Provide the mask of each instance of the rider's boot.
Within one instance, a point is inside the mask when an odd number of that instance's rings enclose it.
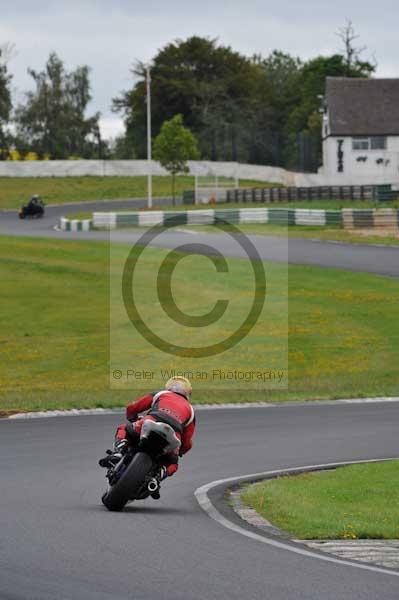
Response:
[[[127,439],[117,439],[114,444],[114,451],[107,450],[107,455],[103,458],[99,460],[99,465],[102,467],[109,468],[117,464],[125,453],[128,445]]]
[[[165,467],[161,467],[158,476],[155,478],[157,479],[159,484],[162,481],[168,476],[167,471]],[[158,487],[158,489],[149,495],[154,499],[155,500],[161,499],[160,498],[160,487]]]

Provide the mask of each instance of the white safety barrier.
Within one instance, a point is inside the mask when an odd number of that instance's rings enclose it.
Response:
[[[325,210],[301,209],[295,209],[295,221],[297,225],[326,225],[326,215]]]
[[[111,229],[122,227],[165,225],[211,225],[221,221],[233,224],[248,223],[266,223],[286,225],[309,225],[322,226],[327,225],[342,226],[342,212],[338,210],[327,210],[272,208],[230,208],[228,209],[220,209],[168,211],[104,212],[93,212],[93,225],[97,228],[105,227]]]
[[[93,221],[90,219],[85,219],[81,220],[77,219],[68,219],[64,217],[61,217],[59,223],[59,229],[66,231],[90,231],[93,227]],[[109,223],[111,219],[107,219],[107,223],[103,226],[110,227]]]

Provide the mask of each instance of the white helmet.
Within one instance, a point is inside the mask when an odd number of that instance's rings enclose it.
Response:
[[[166,390],[172,391],[182,395],[189,400],[192,392],[192,387],[190,381],[186,378],[182,376],[173,376],[166,382],[165,387]]]

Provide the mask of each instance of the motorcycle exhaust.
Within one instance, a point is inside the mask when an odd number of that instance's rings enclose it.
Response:
[[[154,478],[153,478],[148,482],[147,487],[150,493],[153,493],[159,489],[159,485],[158,481]]]

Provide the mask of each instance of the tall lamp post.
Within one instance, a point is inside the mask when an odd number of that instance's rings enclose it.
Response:
[[[148,208],[152,208],[152,153],[151,130],[151,81],[150,68],[151,67],[147,66],[146,71],[146,81],[147,103],[147,149],[148,171],[148,203],[147,201]]]

